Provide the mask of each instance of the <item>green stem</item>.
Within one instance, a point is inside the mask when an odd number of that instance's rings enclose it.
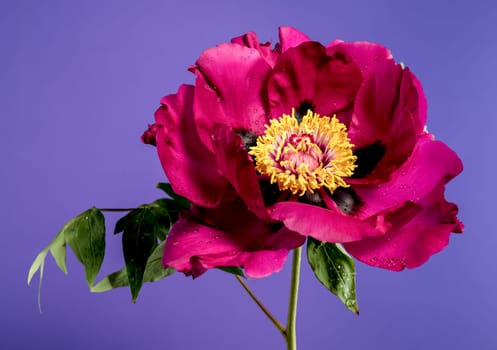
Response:
[[[288,313],[287,327],[285,333],[285,337],[287,344],[287,350],[297,350],[296,337],[296,322],[297,308],[298,294],[300,274],[301,262],[302,251],[302,247],[297,247],[299,248],[294,249],[293,255],[292,268],[292,272]]]
[[[235,277],[252,299],[259,307],[264,313],[278,329],[285,337],[285,328],[276,318],[262,303],[248,286],[245,282],[240,276],[236,275]]]

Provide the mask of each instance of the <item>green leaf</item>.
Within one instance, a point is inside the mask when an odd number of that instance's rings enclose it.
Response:
[[[127,286],[129,285],[127,273],[125,268],[114,272],[105,277],[96,284],[90,288],[91,292],[104,292],[116,288]]]
[[[41,284],[41,278],[42,272],[44,265],[44,261],[48,252],[50,251],[58,266],[64,273],[67,273],[66,261],[65,260],[66,255],[64,235],[64,229],[72,220],[64,226],[64,227],[56,236],[49,245],[42,250],[37,256],[33,262],[28,273],[28,285],[29,285],[36,272],[40,269],[40,286]]]
[[[38,306],[40,313],[42,312],[41,305],[41,289],[44,269],[45,259],[48,252],[48,247],[47,247],[41,251],[37,256],[33,262],[28,273],[28,286],[29,286],[34,275],[37,271],[40,271],[39,275],[38,298]]]
[[[218,269],[231,274],[239,276],[245,278],[245,277],[244,273],[242,269],[238,267],[218,267]]]
[[[42,250],[37,256],[33,262],[28,273],[28,287],[32,279],[37,271],[40,270],[40,276],[44,265],[44,261],[49,250],[50,251],[56,262],[59,268],[65,273],[67,273],[67,270],[65,260],[66,253],[65,250],[65,245],[63,228],[56,236],[49,245]],[[66,224],[64,227],[68,225]]]
[[[135,302],[143,282],[147,262],[157,245],[157,239],[165,236],[161,230],[167,229],[170,223],[170,219],[166,210],[160,206],[154,203],[149,205],[144,205],[130,212],[124,217],[119,220],[116,225],[115,233],[123,232],[122,242],[127,274],[133,302]]]
[[[48,247],[47,247],[41,251],[36,257],[32,264],[28,273],[28,281],[27,279],[28,287],[30,284],[32,279],[38,270],[42,270],[44,265],[43,265],[47,254],[48,252]]]
[[[91,288],[100,269],[103,262],[105,251],[105,220],[103,214],[97,208],[93,207],[74,218],[66,224],[62,230],[66,241],[69,245],[80,262],[84,265],[87,283],[90,288]]]
[[[176,207],[178,206],[173,200],[167,199],[158,199],[148,206],[152,213],[157,219],[156,225],[154,227],[155,236],[161,241],[164,241],[169,231],[170,226],[177,220],[179,211]]]
[[[163,242],[155,248],[147,261],[143,279],[143,282],[155,282],[164,278],[172,274],[175,270],[171,268],[164,268],[162,265],[162,258],[165,242]],[[126,271],[126,267],[109,275],[104,278],[94,286],[91,289],[92,292],[104,292],[116,288],[127,286],[129,285],[127,272]]]
[[[30,285],[32,279],[37,272],[40,272],[38,292],[38,305],[41,313],[41,289],[45,260],[49,251],[56,262],[57,266],[65,273],[67,274],[66,257],[66,232],[72,229],[74,225],[78,223],[78,216],[68,221],[58,233],[47,247],[44,248],[37,256],[32,264],[28,273],[28,285]]]
[[[356,286],[355,279],[356,275],[354,262],[340,245],[331,243],[321,242],[309,236],[307,244],[307,255],[309,263],[317,278],[323,285],[340,299],[348,309],[356,314],[359,314],[356,297]]]
[[[175,202],[179,204],[180,207],[184,209],[188,209],[190,206],[190,202],[185,198],[176,194],[169,183],[157,183],[156,187],[162,190],[172,198]]]
[[[66,244],[65,240],[64,229],[62,229],[56,236],[47,248],[48,248],[58,267],[67,275],[66,256]]]
[[[172,268],[166,268],[162,265],[162,261],[164,249],[165,241],[156,247],[148,259],[146,267],[144,274],[144,282],[155,282],[164,278],[170,275],[176,271]]]

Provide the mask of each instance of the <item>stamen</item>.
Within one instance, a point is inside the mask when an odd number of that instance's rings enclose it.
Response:
[[[322,187],[326,187],[332,192],[339,187],[349,187],[343,178],[352,176],[356,166],[354,163],[356,159],[352,152],[353,146],[348,138],[345,125],[339,122],[336,117],[321,116],[309,110],[300,122],[297,118],[294,109],[291,116],[285,114],[278,119],[272,119],[270,125],[266,125],[266,133],[257,139],[257,144],[251,148],[249,153],[254,156],[256,164],[256,170],[260,173],[268,176],[271,183],[277,184],[280,191],[287,190],[302,197],[306,192],[314,193],[314,191]]]

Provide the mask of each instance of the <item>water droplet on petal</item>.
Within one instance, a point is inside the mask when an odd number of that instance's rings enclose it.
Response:
[[[378,55],[374,55],[373,57],[373,61],[377,61],[379,59]]]
[[[413,190],[412,193],[412,199],[414,202],[418,202],[420,199],[416,190]]]
[[[177,246],[179,243],[180,242],[176,240],[175,241],[174,240],[172,244],[174,245],[172,246]]]

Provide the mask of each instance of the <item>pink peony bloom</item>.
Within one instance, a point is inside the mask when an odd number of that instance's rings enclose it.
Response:
[[[356,258],[370,265],[395,270],[417,267],[446,246],[451,232],[462,232],[462,225],[457,218],[457,206],[444,200],[445,184],[462,171],[462,163],[453,151],[426,131],[426,100],[420,83],[410,70],[395,62],[389,50],[374,43],[334,41],[324,47],[293,28],[285,27],[279,30],[280,43],[273,48],[267,43],[260,43],[255,33],[249,33],[203,52],[191,70],[196,76],[195,86],[182,85],[176,94],[164,97],[155,115],[157,148],[162,165],[174,190],[191,201],[192,207],[172,228],[164,253],[164,264],[196,277],[214,266],[243,266],[250,277],[261,277],[281,269],[289,250],[303,244],[306,235],[322,241],[340,243]]]

